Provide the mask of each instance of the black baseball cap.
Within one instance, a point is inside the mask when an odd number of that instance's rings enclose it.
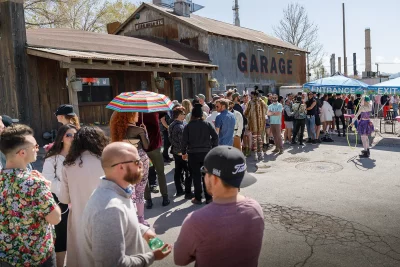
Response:
[[[7,127],[11,126],[15,123],[19,122],[19,120],[17,119],[12,119],[10,116],[6,115],[1,115],[2,119],[2,121],[5,127]]]
[[[73,110],[73,106],[72,105],[64,104],[62,105],[60,105],[57,109],[55,113],[56,116],[61,115],[67,115],[74,116],[76,115]]]
[[[229,146],[217,146],[210,151],[206,156],[204,161],[204,165],[205,171],[218,177],[227,184],[232,186],[236,188],[241,188],[249,186],[256,182],[256,178],[247,172],[247,167],[245,158],[242,152],[236,148]]]

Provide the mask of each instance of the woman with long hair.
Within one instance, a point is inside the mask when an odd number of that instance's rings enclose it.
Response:
[[[80,240],[82,237],[82,229],[81,220],[84,209],[92,193],[98,186],[100,182],[100,177],[104,176],[104,172],[101,165],[101,159],[102,151],[108,143],[108,139],[100,128],[96,127],[84,126],[76,133],[70,149],[65,159],[62,172],[60,193],[58,197],[61,202],[66,204],[70,204],[70,211],[68,220],[67,243],[67,258],[68,266],[75,266],[79,267],[82,260],[83,249]]]
[[[149,158],[145,151],[149,146],[149,141],[146,129],[144,125],[138,126],[136,124],[139,119],[139,113],[135,112],[134,113],[122,112],[114,112],[111,118],[110,124],[111,142],[120,142],[122,141],[130,143],[137,148],[143,167],[143,176],[141,182],[134,185],[135,190],[132,196],[132,201],[136,204],[139,223],[149,226],[149,223],[144,218],[144,207],[145,201],[144,194],[148,179],[149,169]]]
[[[55,248],[57,264],[57,267],[63,267],[67,248],[67,223],[69,211],[67,204],[59,203],[58,196],[60,192],[63,163],[70,149],[72,142],[77,131],[76,127],[67,123],[59,129],[54,143],[50,150],[46,153],[42,173],[47,180],[51,181],[51,189],[54,198],[62,211],[61,222],[55,226],[56,237],[55,242]]]
[[[73,106],[71,105],[63,104],[58,107],[55,113],[58,122],[64,125],[67,124],[71,124],[75,126],[78,130],[80,127],[80,122],[78,117],[74,111],[73,110]]]
[[[370,156],[369,141],[369,136],[373,131],[374,133],[374,127],[372,122],[370,119],[370,115],[372,108],[371,104],[370,103],[370,98],[366,95],[362,100],[359,107],[357,112],[355,115],[355,119],[356,121],[359,115],[361,117],[358,121],[358,125],[357,129],[358,133],[361,137],[362,142],[364,150],[361,152],[360,157],[363,158],[369,158]],[[350,124],[353,125],[353,123]]]

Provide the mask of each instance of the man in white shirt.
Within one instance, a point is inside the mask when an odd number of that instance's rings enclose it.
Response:
[[[236,121],[234,131],[234,139],[233,146],[241,151],[242,151],[241,144],[241,137],[243,129],[243,117],[240,112],[239,112],[234,109],[233,108],[235,104],[233,101],[230,101],[229,104],[229,111],[233,113],[234,113]]]

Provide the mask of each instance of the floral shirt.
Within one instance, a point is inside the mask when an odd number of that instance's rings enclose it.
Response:
[[[18,169],[3,169],[0,173],[0,262],[4,261],[16,266],[37,266],[46,261],[49,257],[54,249],[53,234],[53,227],[44,219],[57,205],[50,191],[50,184],[38,171],[29,171]]]

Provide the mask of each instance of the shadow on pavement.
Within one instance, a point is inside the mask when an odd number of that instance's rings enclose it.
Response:
[[[360,158],[357,156],[351,158],[346,162],[349,163],[354,163],[354,164],[359,170],[366,171],[370,170],[376,167],[376,160],[369,158]]]
[[[177,209],[173,211],[169,211],[165,213],[158,217],[156,221],[154,222],[153,226],[157,234],[161,235],[165,233],[170,229],[176,227],[180,227],[182,224],[187,215],[192,212],[205,206],[203,205],[192,205],[188,207],[181,209]]]

